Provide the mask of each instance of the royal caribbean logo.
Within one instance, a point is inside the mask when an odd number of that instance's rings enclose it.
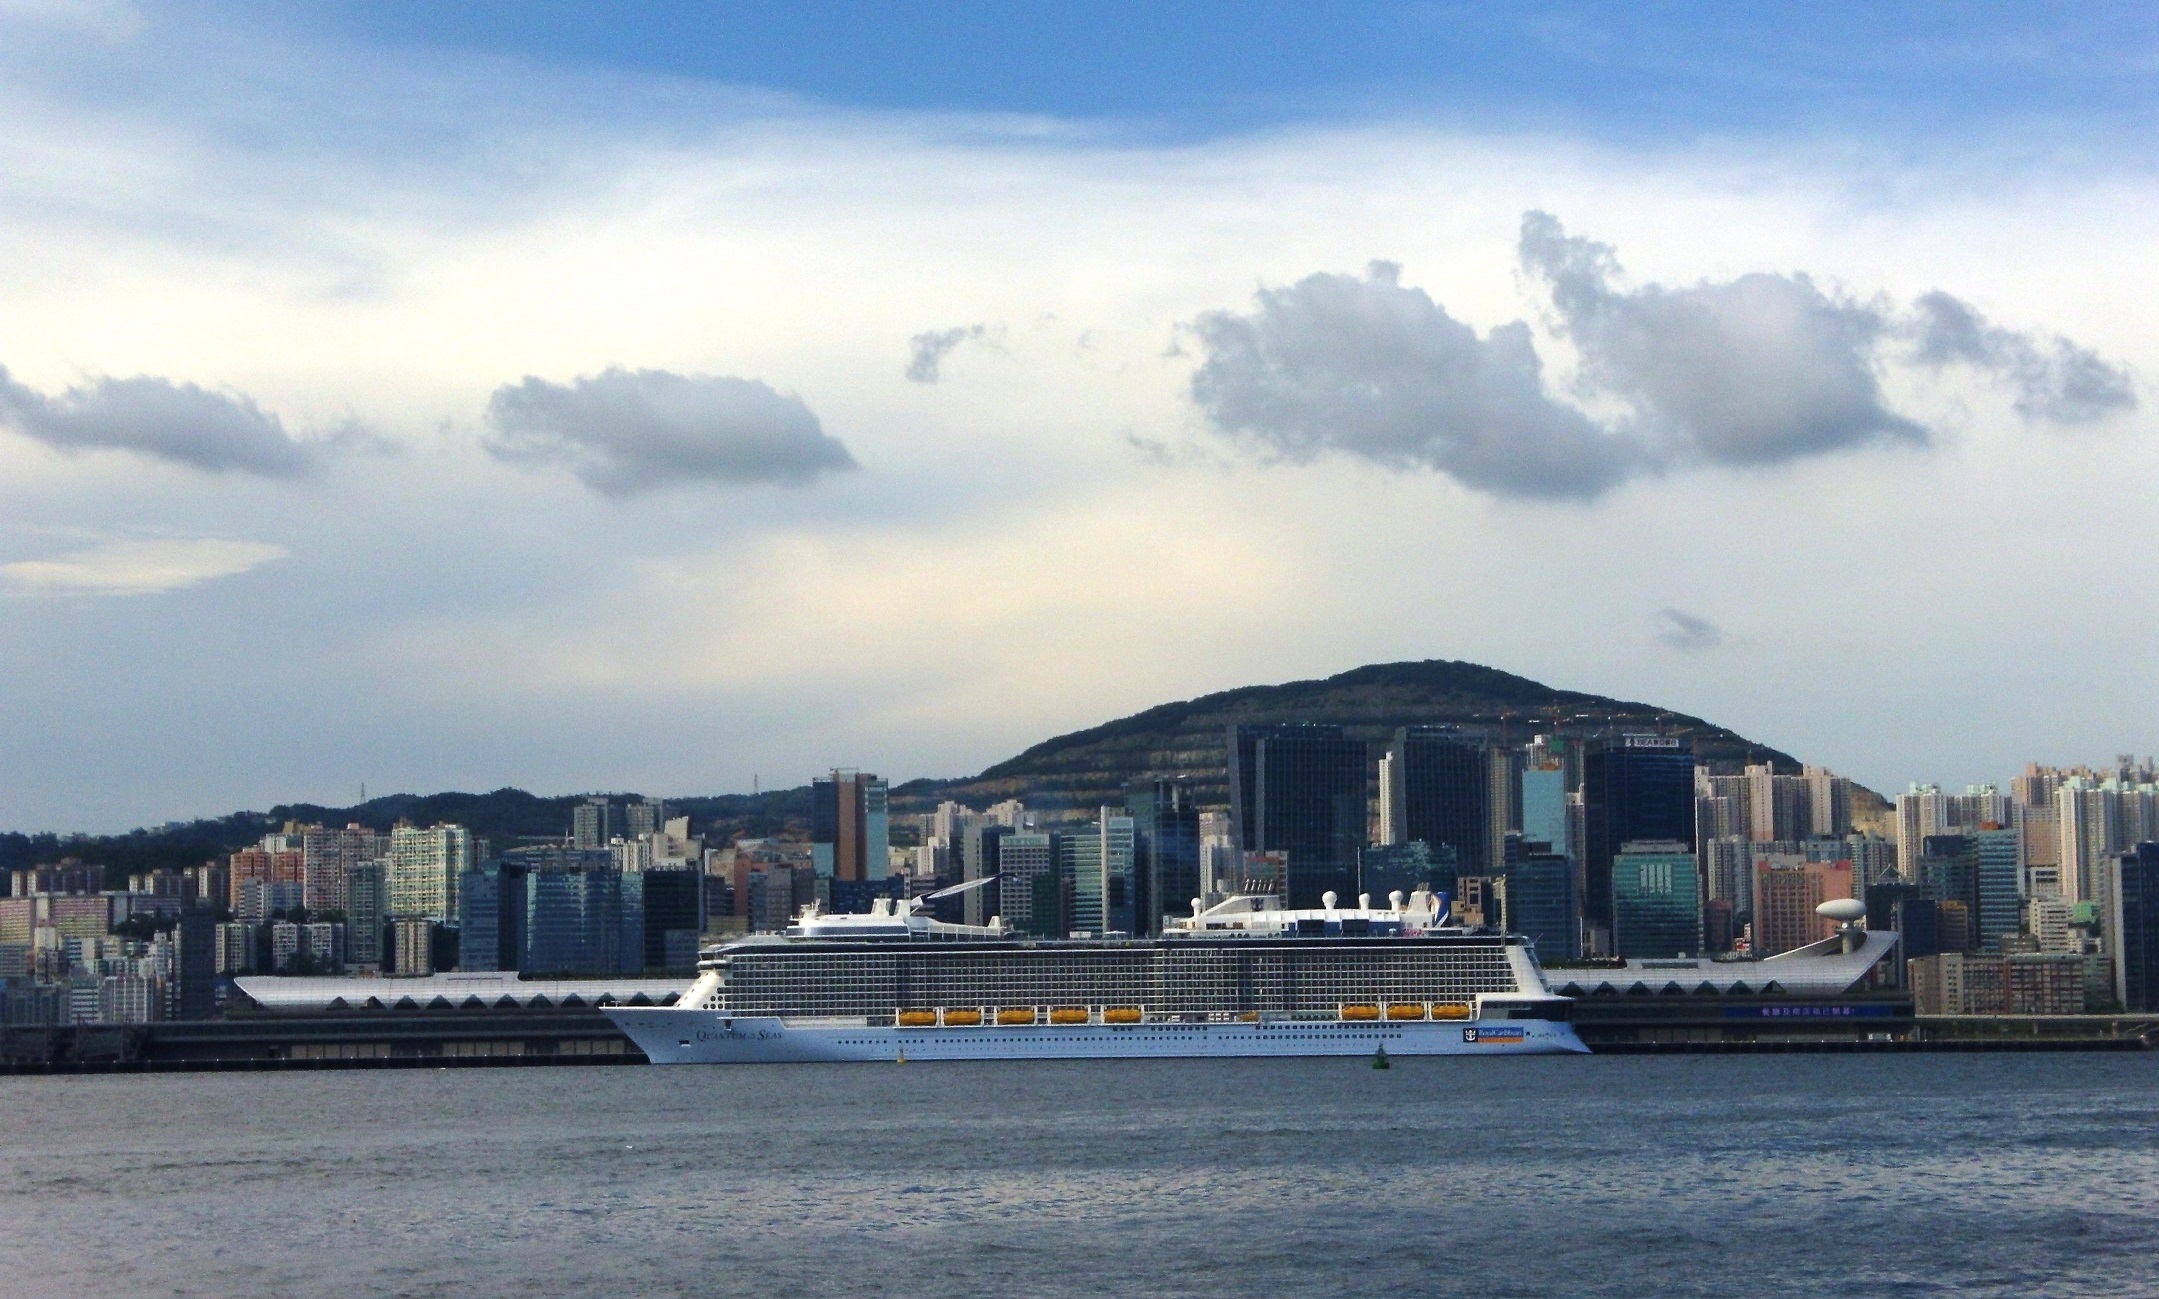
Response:
[[[1466,1027],[1462,1029],[1462,1041],[1466,1044],[1493,1043],[1519,1043],[1525,1040],[1525,1031],[1520,1027],[1488,1027]]]

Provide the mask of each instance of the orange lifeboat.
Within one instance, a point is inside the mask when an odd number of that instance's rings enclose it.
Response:
[[[1431,1008],[1432,1018],[1442,1020],[1466,1020],[1472,1017],[1471,1007],[1457,1003],[1434,1003]]]
[[[945,1026],[979,1026],[982,1022],[982,1012],[977,1009],[948,1009],[943,1012],[942,1019]]]
[[[1033,1007],[1006,1007],[998,1010],[996,1014],[996,1023],[1002,1026],[1012,1026],[1031,1025],[1036,1022],[1037,1014]]]
[[[1412,1021],[1425,1019],[1427,1013],[1425,1005],[1421,1003],[1390,1003],[1386,1008],[1385,1017],[1391,1021]]]
[[[931,1010],[900,1010],[897,1015],[897,1023],[899,1027],[925,1027],[934,1026],[937,1022],[937,1013]]]
[[[1076,1025],[1088,1023],[1091,1017],[1089,1011],[1084,1007],[1056,1007],[1051,1010],[1049,1017],[1051,1023],[1055,1025]]]
[[[1104,1023],[1117,1024],[1136,1024],[1143,1020],[1143,1011],[1137,1007],[1108,1007],[1103,1012]]]
[[[1340,1010],[1340,1018],[1346,1021],[1374,1021],[1380,1018],[1379,1006],[1368,1004],[1344,1004]]]

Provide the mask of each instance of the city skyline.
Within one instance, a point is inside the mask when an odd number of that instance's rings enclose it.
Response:
[[[882,18],[823,54],[801,39],[831,16],[571,21],[578,9],[481,8],[429,28],[361,6],[285,11],[239,3],[179,11],[52,3],[0,10],[0,222],[17,254],[0,273],[0,732],[0,826],[97,832],[370,788],[733,789],[846,761],[899,780],[977,770],[1035,741],[1173,699],[1400,659],[1455,658],[1710,718],[1892,795],[1914,779],[1953,787],[2152,746],[2159,710],[2142,680],[2159,613],[2125,595],[2098,541],[2151,530],[2159,481],[2145,381],[2159,361],[2142,306],[2154,277],[2149,15],[2127,8],[2016,17],[1832,8],[1806,25],[1681,7],[1642,22],[1556,5],[1529,21],[1384,5],[1358,26],[1196,7],[1185,18],[953,33]]]

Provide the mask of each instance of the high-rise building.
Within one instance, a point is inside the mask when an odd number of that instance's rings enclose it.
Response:
[[[2019,864],[2021,835],[2016,829],[1978,829],[1965,836],[1973,861],[1976,936],[1981,950],[2000,953],[2004,937],[2016,935],[2022,929],[2022,882]]]
[[[1811,804],[1811,793],[1815,783],[1811,775],[1794,776],[1777,774],[1770,764],[1748,765],[1744,774],[1748,790],[1747,804],[1751,837],[1756,843],[1796,841],[1811,835],[1814,821]],[[1835,780],[1824,771],[1822,775],[1830,784]]]
[[[435,972],[435,948],[438,925],[434,920],[418,916],[396,918],[390,925],[392,950],[390,956],[390,972],[397,976],[426,976]]]
[[[2014,803],[2025,808],[2052,808],[2062,780],[2062,774],[2058,770],[2035,763],[2028,763],[2023,774],[2011,781],[2011,797]]]
[[[499,872],[491,872],[483,867],[465,871],[460,883],[458,927],[460,936],[458,970],[466,972],[498,971],[503,968],[501,936],[502,882]]]
[[[1135,851],[1140,905],[1135,931],[1145,935],[1160,934],[1164,917],[1185,916],[1192,900],[1202,895],[1200,813],[1190,785],[1177,780],[1156,780],[1129,790],[1126,803],[1135,823],[1137,838]]]
[[[352,864],[346,871],[347,913],[347,959],[352,965],[365,968],[379,968],[385,960],[385,924],[390,914],[388,890],[390,863],[384,858]]]
[[[1539,959],[1546,962],[1569,961],[1580,958],[1580,922],[1576,902],[1575,867],[1564,854],[1527,851],[1508,866],[1504,878],[1504,924],[1510,931],[1523,934],[1534,942]]]
[[[690,972],[696,968],[699,942],[706,922],[703,873],[689,869],[650,869],[624,879],[626,901],[638,903],[642,968],[647,971]],[[630,965],[625,954],[624,969]]]
[[[449,921],[458,915],[457,893],[463,873],[474,865],[473,846],[469,831],[458,825],[439,825],[424,829],[402,824],[391,831],[389,853],[388,907],[392,915],[402,917],[418,916]]]
[[[180,911],[175,928],[175,977],[178,987],[176,1018],[193,1021],[210,1019],[215,1013],[214,989],[217,972],[216,922],[214,912],[206,905],[188,905]]]
[[[1101,808],[1097,824],[1100,843],[1098,868],[1102,882],[1102,932],[1132,934],[1137,930],[1139,912],[1136,873],[1136,821],[1130,816],[1107,806]]]
[[[1323,893],[1353,894],[1359,849],[1365,842],[1367,765],[1364,743],[1345,738],[1339,726],[1286,723],[1260,726],[1231,726],[1227,739],[1232,828],[1248,867],[1252,854],[1281,853],[1286,878],[1282,881],[1290,907],[1319,908]]]
[[[1693,852],[1695,767],[1693,756],[1677,738],[1631,734],[1585,755],[1583,786],[1584,830],[1582,860],[1585,894],[1582,911],[1586,923],[1609,933],[1613,920],[1612,865],[1623,844],[1636,841],[1677,841]]]
[[[1971,904],[1962,900],[1940,900],[1935,903],[1937,949],[1942,952],[1971,952],[1974,948]]]
[[[1818,915],[1816,910],[1823,902],[1853,897],[1851,862],[1794,860],[1788,854],[1756,854],[1753,922],[1754,954],[1759,957],[1773,956],[1831,936],[1835,931],[1835,922]]]
[[[1808,833],[1811,837],[1830,837],[1841,838],[1851,833],[1851,780],[1837,776],[1824,767],[1809,765],[1803,768],[1801,777],[1806,787],[1806,800],[1810,821]]]
[[[1525,766],[1520,776],[1521,834],[1525,841],[1547,843],[1550,852],[1570,857],[1574,850],[1569,837],[1567,798],[1569,792],[1566,769],[1561,762],[1554,760],[1544,765]]]
[[[2124,1011],[2147,1012],[2159,1008],[2159,842],[2146,841],[2109,859],[2106,864],[2108,909],[2103,931],[2114,971],[2116,1000]]]
[[[881,880],[890,873],[888,783],[871,773],[835,768],[829,778],[812,781],[811,828],[813,862],[820,877],[854,881]]]
[[[1692,845],[1682,840],[1654,841],[1628,841],[1615,855],[1611,866],[1614,954],[1629,958],[1664,958],[1693,956],[1701,951],[1698,865]]]
[[[1066,883],[1070,900],[1069,930],[1076,933],[1101,934],[1104,926],[1104,904],[1101,865],[1104,849],[1103,837],[1098,826],[1062,833],[1055,836],[1060,876]]]
[[[1729,834],[1700,840],[1697,852],[1708,898],[1728,904],[1735,916],[1751,916],[1753,908],[1753,845],[1741,834]]]
[[[659,835],[669,818],[666,804],[661,800],[644,799],[627,804],[624,810],[624,823],[623,838],[630,839]]]
[[[997,876],[1001,872],[1000,847],[1003,840],[1015,832],[1012,826],[985,819],[969,825],[963,841],[962,878],[967,881],[987,879]],[[982,925],[1000,913],[1001,898],[995,886],[984,886],[962,893],[962,919],[968,925]]]
[[[1924,838],[1950,833],[1954,824],[1946,797],[1936,785],[1913,783],[1906,792],[1896,797],[1894,813],[1897,832],[1897,848],[1900,867],[1907,879],[1915,883],[1922,882],[1917,865],[1921,857]]]
[[[1460,869],[1481,873],[1490,865],[1495,789],[1506,779],[1494,772],[1503,765],[1485,740],[1449,727],[1398,728],[1387,751],[1383,774],[1390,787],[1382,805],[1393,821],[1383,842],[1396,845],[1420,841],[1436,852],[1443,846],[1450,849]],[[1497,814],[1504,820],[1508,809],[1503,801]],[[1504,764],[1507,776],[1512,772],[1511,760]]]
[[[581,850],[604,849],[618,834],[615,804],[606,796],[594,796],[586,799],[573,809],[571,845]]]
[[[2064,889],[2072,901],[2099,900],[2102,874],[2108,871],[2108,862],[2125,848],[2120,833],[2120,791],[2096,785],[2083,777],[2072,777],[2063,783],[2056,794],[2059,858]]]
[[[1488,748],[1488,823],[1485,837],[1486,859],[1480,867],[1496,875],[1503,873],[1505,865],[1505,841],[1509,834],[1520,835],[1522,828],[1522,796],[1521,781],[1524,768],[1524,754],[1519,750],[1495,745]]]
[[[569,850],[533,857],[525,881],[525,950],[518,968],[529,974],[608,974],[637,972],[642,967],[643,935],[642,896],[626,897],[621,873],[606,850]]]
[[[1013,832],[1004,827],[992,827],[994,834],[990,841],[997,853],[999,902],[994,913],[1001,915],[1006,926],[1018,932],[1043,937],[1063,937],[1072,927],[1064,913],[1064,882],[1059,867],[1057,835],[1036,831]]]

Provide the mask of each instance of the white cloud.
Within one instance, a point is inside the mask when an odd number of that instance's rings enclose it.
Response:
[[[16,593],[40,595],[142,596],[185,589],[219,578],[237,575],[288,556],[284,548],[266,543],[210,538],[110,540],[47,559],[23,560],[0,564],[0,582]]]

